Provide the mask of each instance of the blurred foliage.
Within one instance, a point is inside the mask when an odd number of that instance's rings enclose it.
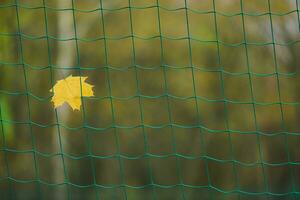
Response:
[[[71,199],[134,199],[295,199],[300,195],[291,192],[300,191],[299,116],[300,89],[299,76],[299,21],[295,0],[214,0],[147,0],[143,1],[105,0],[73,0],[74,16],[71,1],[64,0],[63,7],[61,1],[33,0],[19,0],[17,8],[13,0],[0,0],[0,102],[2,111],[1,122],[11,141],[5,144],[2,132],[0,136],[1,145],[0,160],[0,188],[4,199],[65,199],[68,194]],[[52,103],[50,90],[57,81],[70,75],[88,76],[87,82],[94,85],[95,98],[84,98],[82,110],[74,112],[67,104],[55,110]],[[71,27],[71,32],[60,30],[59,21],[73,19],[65,28]],[[64,60],[71,60],[69,65],[61,65],[60,55],[68,55]],[[123,187],[109,188],[123,184],[142,188]],[[69,49],[71,54],[61,51],[63,47]],[[174,187],[151,186],[151,184],[170,186]]]

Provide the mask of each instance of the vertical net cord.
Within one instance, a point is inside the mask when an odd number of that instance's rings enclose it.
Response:
[[[109,97],[110,101],[110,105],[112,114],[112,127],[114,131],[115,142],[116,144],[117,149],[117,153],[116,158],[117,156],[120,170],[120,179],[121,183],[120,187],[123,189],[123,193],[125,197],[126,200],[127,200],[127,193],[126,186],[124,178],[124,166],[121,155],[120,144],[119,134],[117,133],[117,129],[115,119],[115,114],[114,110],[115,110],[113,101],[111,85],[110,73],[108,72],[110,71],[108,67],[108,57],[107,44],[106,33],[104,19],[103,11],[104,13],[103,6],[103,0],[100,0],[101,5],[102,21],[103,34],[104,40],[105,60],[105,64],[107,71],[107,81]]]
[[[278,66],[277,57],[275,40],[273,24],[272,16],[271,11],[271,4],[270,0],[268,0],[268,4],[269,16],[270,25],[272,41],[272,47],[274,59],[275,70],[276,78],[278,93],[279,102],[280,110],[281,125],[282,131],[285,131],[286,129],[285,123],[284,120],[283,108],[282,101],[280,83],[279,77]],[[290,163],[291,163],[290,155],[289,151],[287,134],[285,133],[284,134],[285,146],[285,150],[287,155],[288,163],[288,169],[290,178],[292,182],[291,184],[292,186],[292,193],[296,192],[295,191],[295,184],[293,170]],[[293,196],[294,199],[297,199],[295,198],[297,197]]]
[[[247,46],[247,39],[245,23],[244,9],[243,0],[240,0],[241,11],[242,19],[243,32],[244,46],[245,50],[246,58],[247,71],[250,88],[251,97],[251,101],[253,113],[254,121],[256,132],[256,138],[259,154],[259,160],[260,164],[263,174],[263,179],[265,188],[268,189],[268,187],[266,177],[265,168],[263,158],[261,143],[259,129],[257,120],[256,109],[256,104],[254,94],[253,82],[252,77],[251,68],[249,58],[249,54]]]
[[[134,36],[133,21],[131,5],[131,0],[128,0],[129,8],[129,13],[130,29],[132,48],[133,57],[132,58],[132,63],[134,67],[135,72],[136,84],[137,88],[137,92],[136,96],[138,97],[139,107],[140,113],[140,117],[142,130],[144,142],[144,149],[145,153],[144,154],[147,160],[147,170],[149,173],[151,185],[150,185],[152,193],[152,199],[157,199],[156,189],[155,188],[153,175],[150,159],[151,161],[151,156],[149,156],[149,147],[147,133],[145,130],[144,121],[144,116],[141,93],[139,77],[138,76],[138,71],[136,63],[136,58],[135,43]]]
[[[177,144],[173,126],[174,125],[172,116],[171,111],[170,101],[168,95],[169,95],[168,91],[167,80],[166,70],[166,66],[164,66],[164,75],[165,93],[167,94],[167,98],[168,116],[168,120],[170,124],[171,128],[172,147],[172,151],[174,155],[175,153],[176,164],[176,168],[177,176],[179,180],[179,184],[181,195],[181,199],[186,199],[186,197],[184,185],[183,181],[182,174],[181,166],[179,158],[177,151]]]
[[[64,128],[65,128],[63,123],[60,123],[59,116],[57,109],[55,107],[55,116],[57,127],[58,138],[59,144],[59,149],[60,153],[59,154],[61,157],[63,169],[64,177],[64,184],[62,185],[66,185],[67,191],[67,199],[71,199],[71,193],[70,189],[71,185],[69,183],[69,177],[66,165],[66,156],[63,150],[62,137],[62,132],[61,127]],[[54,90],[54,74],[53,67],[54,66],[50,65],[51,78],[51,82],[53,90]],[[47,40],[48,47],[50,50],[50,44]],[[45,10],[47,10],[47,9],[45,6]],[[44,5],[46,6],[45,3],[44,1]],[[49,37],[46,39],[49,40]],[[62,12],[60,11],[59,11],[57,12]],[[51,62],[51,60],[48,61]],[[63,66],[61,67],[66,67],[64,66]],[[51,64],[50,62],[49,64]],[[46,16],[47,18],[47,15]],[[54,91],[53,92],[54,94]]]
[[[181,199],[186,199],[185,195],[183,179],[182,178],[181,168],[179,158],[177,151],[177,147],[176,142],[173,125],[173,119],[172,119],[170,103],[168,89],[167,81],[166,68],[168,66],[164,66],[162,62],[161,64],[163,65],[164,79],[164,95],[166,95],[167,104],[168,118],[169,123],[168,127],[170,126],[171,131],[172,149],[172,154],[176,155],[175,156],[176,162],[176,168],[177,176],[179,180],[180,183],[179,184],[181,195]],[[157,0],[158,11],[159,23],[160,42],[161,48],[161,62],[165,61],[164,60],[163,54],[162,35],[161,26],[159,8],[159,4]]]
[[[236,164],[234,160],[233,146],[232,145],[231,131],[229,127],[228,116],[228,108],[224,85],[225,84],[224,77],[224,71],[221,58],[221,53],[219,39],[219,33],[218,26],[216,9],[216,5],[215,0],[213,0],[213,6],[214,20],[214,24],[216,41],[218,58],[217,61],[218,65],[220,68],[220,72],[221,90],[221,94],[224,100],[224,105],[225,125],[226,131],[228,134],[228,141],[230,145],[230,155],[231,159],[233,162],[233,168],[235,187],[234,191],[237,191],[239,200],[241,198],[240,191],[239,180],[238,182],[237,173]],[[238,189],[235,188],[237,187]]]
[[[9,188],[9,195],[13,200],[13,193],[14,195],[12,185],[10,178],[11,178],[10,176],[10,172],[8,162],[7,153],[7,149],[6,140],[3,121],[4,120],[2,116],[2,111],[1,100],[0,102],[0,120],[1,124],[2,138],[2,144],[3,148],[2,152],[4,153],[4,157],[5,165],[7,173],[7,178],[6,178],[8,182]]]
[[[50,46],[49,36],[48,25],[48,15],[45,0],[43,0],[43,7],[44,11],[45,25],[46,37],[48,53],[48,59],[50,72],[50,76],[51,80],[50,79],[51,85],[51,89],[52,87],[54,91],[54,75],[52,63],[52,56]],[[65,162],[61,140],[60,131],[60,126],[59,122],[57,109],[54,109],[55,115],[56,124],[59,138],[60,153],[57,155],[60,155],[62,161],[64,174],[64,185],[67,184],[67,188],[68,200],[70,196],[70,193],[68,183],[67,173],[66,169]]]
[[[300,21],[299,8],[299,0],[295,0],[296,4],[296,9],[298,21],[298,29],[300,33]]]
[[[187,34],[188,38],[189,56],[189,64],[191,69],[192,75],[193,91],[195,100],[197,125],[196,127],[200,130],[199,131],[201,143],[200,145],[202,146],[201,150],[202,152],[202,156],[201,156],[204,161],[205,167],[205,171],[207,178],[208,184],[209,198],[210,200],[213,199],[213,195],[211,191],[212,183],[209,170],[208,161],[206,157],[207,153],[206,150],[206,146],[204,134],[202,131],[201,123],[200,118],[199,108],[197,92],[196,87],[194,66],[193,65],[192,53],[191,38],[189,24],[188,5],[186,0],[184,1],[185,5],[185,9],[186,27]]]
[[[99,25],[102,26],[103,33],[104,43],[105,63],[106,74],[107,78],[106,77],[107,82],[109,95],[110,105],[112,113],[112,122],[114,126],[114,116],[112,107],[113,103],[112,101],[111,94],[109,74],[108,61],[107,44],[105,30],[104,11],[102,3],[102,0],[99,0],[100,5],[100,9],[99,9],[101,16],[101,22],[99,19]],[[113,126],[114,131],[114,135],[116,139],[116,131],[114,127]],[[118,159],[119,167],[121,166],[120,159],[119,157]],[[115,191],[113,194],[115,199],[116,197],[117,199],[116,193]],[[120,152],[118,148],[117,147],[117,152]],[[115,186],[114,189],[115,190],[116,190]]]
[[[72,8],[73,26],[75,38],[76,52],[76,66],[77,66],[79,71],[80,87],[80,96],[82,104],[82,111],[83,125],[83,129],[86,129],[86,120],[85,109],[84,100],[82,92],[82,76],[80,64],[80,52],[78,42],[77,26],[76,24],[75,9],[74,0],[72,0]],[[99,199],[99,194],[97,188],[96,176],[94,159],[92,153],[90,142],[90,136],[89,132],[87,133],[85,133],[85,139],[88,150],[88,157],[91,164],[93,180],[93,184],[92,185],[96,193],[96,198]]]
[[[164,51],[162,33],[161,22],[160,11],[160,7],[159,2],[160,1],[156,0],[157,11],[158,23],[159,35],[161,52],[160,57],[161,58],[160,63],[163,68],[164,86],[164,94],[167,102],[168,120],[170,124],[170,126],[172,137],[172,150],[176,157],[176,165],[177,177],[179,178],[181,186],[180,184],[180,188],[181,194],[182,199],[186,199],[184,189],[184,184],[183,182],[181,173],[179,172],[180,168],[180,164],[178,158],[179,160],[176,149],[176,145],[174,135],[174,130],[172,120],[170,104],[168,89],[166,69],[167,69],[167,67],[164,63]]]
[[[33,134],[31,113],[30,109],[31,109],[29,97],[29,92],[28,82],[25,65],[24,66],[24,61],[23,48],[20,25],[19,14],[19,7],[18,0],[15,0],[16,7],[17,27],[19,41],[19,45],[18,46],[21,56],[21,61],[23,74],[25,83],[26,97],[26,103],[27,105],[29,122],[25,123],[28,125],[29,125],[31,141],[33,157],[34,161],[35,177],[35,179],[37,191],[38,198],[41,198],[40,180],[39,170],[37,162],[36,147],[34,134]]]
[[[164,66],[164,52],[162,38],[161,24],[160,15],[160,9],[159,0],[156,0],[157,11],[158,23],[159,36],[160,44],[161,53],[160,56],[160,64],[163,68],[164,82],[164,87],[165,91],[164,92],[166,96],[167,102],[168,105],[169,103],[167,91],[166,76],[166,66]],[[169,117],[168,115],[168,120],[170,121]],[[169,105],[168,108],[169,110]]]
[[[197,92],[196,88],[195,75],[195,70],[193,65],[191,39],[191,33],[190,35],[188,8],[187,1],[185,0],[185,15],[187,23],[186,24],[186,28],[188,36],[189,57],[189,62],[192,72],[193,91],[195,99],[197,124],[197,128],[199,128],[199,133],[201,138],[201,144],[199,144],[203,147],[201,148],[202,154],[202,156],[201,156],[204,161],[205,167],[205,172],[207,177],[209,194],[209,198],[210,200],[213,199],[213,193],[211,192],[212,184],[209,169],[207,157],[205,137],[204,138],[204,133],[202,130],[200,118],[199,108]]]

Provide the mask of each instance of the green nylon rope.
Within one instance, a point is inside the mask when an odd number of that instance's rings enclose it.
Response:
[[[2,146],[0,150],[4,157],[4,162],[0,162],[0,167],[6,170],[6,177],[0,177],[1,182],[7,182],[9,186],[9,195],[11,199],[15,199],[14,184],[28,185],[35,184],[36,194],[39,199],[43,196],[43,187],[57,187],[66,186],[66,199],[74,199],[72,188],[80,189],[90,188],[94,190],[96,199],[104,199],[101,189],[114,189],[113,199],[118,199],[117,192],[121,191],[122,199],[129,199],[129,189],[141,190],[150,188],[151,199],[159,199],[159,189],[177,188],[179,192],[178,199],[189,199],[186,188],[198,190],[205,189],[210,192],[208,199],[219,199],[218,194],[227,195],[236,194],[238,199],[243,199],[243,195],[266,198],[290,196],[295,199],[300,193],[297,189],[294,166],[300,166],[300,162],[293,161],[289,152],[288,136],[300,136],[299,132],[286,131],[286,126],[284,116],[284,106],[300,106],[300,102],[284,101],[281,92],[281,77],[289,78],[299,75],[300,69],[293,72],[280,72],[277,55],[277,47],[288,47],[299,44],[300,40],[296,40],[285,42],[279,42],[275,40],[274,17],[282,17],[292,14],[297,14],[300,32],[299,4],[298,0],[295,1],[296,8],[290,11],[277,13],[272,11],[272,1],[268,0],[268,12],[245,12],[244,1],[240,0],[240,12],[228,13],[218,11],[216,7],[216,0],[212,0],[212,10],[197,10],[188,6],[188,1],[184,0],[184,7],[172,8],[161,6],[158,0],[155,5],[143,6],[134,6],[131,0],[128,0],[128,6],[124,7],[108,8],[103,8],[103,1],[99,0],[100,7],[88,10],[75,8],[74,0],[72,0],[72,8],[56,8],[47,5],[46,0],[42,1],[43,6],[36,6],[16,0],[13,2],[0,4],[0,9],[15,8],[17,23],[17,33],[0,32],[0,37],[18,37],[17,47],[21,57],[17,63],[8,61],[0,58],[0,70],[2,66],[13,68],[21,66],[24,79],[25,92],[13,91],[0,89],[0,94],[8,96],[25,96],[27,101],[23,104],[28,108],[28,121],[21,121],[3,118],[1,104],[0,105],[0,114],[2,138]],[[29,90],[29,74],[28,69],[36,71],[50,71],[51,85],[55,84],[55,73],[60,70],[77,71],[80,76],[86,71],[104,70],[107,76],[105,81],[108,93],[106,96],[83,98],[97,101],[108,100],[112,115],[112,125],[105,127],[94,127],[86,123],[87,119],[86,106],[83,99],[82,112],[82,118],[84,123],[80,126],[72,127],[61,122],[57,109],[55,109],[55,124],[42,124],[33,120],[31,111],[32,105],[30,99],[40,102],[49,102],[52,96],[41,97]],[[49,34],[49,25],[48,12],[72,12],[72,20],[76,22],[76,13],[83,13],[87,14],[98,13],[101,17],[99,24],[103,31],[103,35],[93,39],[79,38],[78,33],[78,27],[73,23],[74,38],[59,37]],[[64,152],[62,133],[63,129],[74,132],[83,129],[95,131],[104,131],[113,130],[116,151],[115,155],[105,155],[101,156],[93,154],[91,132],[85,135],[86,144],[88,154],[79,156]],[[251,163],[234,159],[233,134],[255,135],[259,154],[259,160]],[[220,74],[221,92],[222,99],[212,99],[199,95],[196,86],[195,73],[200,72],[215,72]],[[157,9],[158,29],[158,34],[151,36],[141,36],[135,33],[134,29],[132,12],[136,10],[145,11],[149,9]],[[11,149],[6,143],[4,129],[4,124],[21,125],[29,125],[32,150]],[[201,140],[201,155],[189,155],[178,153],[175,132],[175,128],[188,129],[197,129]],[[177,96],[169,92],[168,78],[167,74],[170,69],[174,70],[183,69],[191,69],[192,77],[192,96]],[[265,16],[269,18],[271,34],[271,42],[247,42],[246,16],[255,17]],[[271,46],[274,60],[275,72],[271,73],[258,73],[253,71],[250,64],[249,47],[263,47]],[[229,104],[238,105],[251,105],[255,128],[253,131],[231,129],[229,123]],[[200,110],[199,100],[207,102],[224,104],[225,130],[214,129],[201,123],[202,114]],[[128,10],[129,14],[130,28],[130,34],[114,37],[107,35],[103,12],[114,12]],[[129,39],[132,45],[131,51],[132,55],[131,59],[132,65],[127,67],[111,66],[108,60],[108,42],[113,41],[123,42],[123,39]],[[176,175],[178,179],[178,183],[166,185],[157,183],[150,158],[167,159],[172,157],[176,158]],[[200,14],[211,14],[214,18],[215,40],[207,40],[198,38],[192,35],[190,30],[191,26],[189,19],[191,13]],[[159,39],[160,53],[160,66],[144,66],[137,63],[136,40],[150,41]],[[25,154],[32,153],[35,176],[32,180],[15,178],[12,174],[8,159],[8,154]],[[81,67],[79,42],[96,42],[103,41],[104,55],[104,65],[100,67],[93,66]],[[55,65],[52,61],[54,56],[51,50],[51,40],[57,41],[75,41],[76,56],[75,67]],[[144,99],[158,99],[165,98],[168,114],[168,123],[160,125],[154,125],[146,124],[143,102]],[[231,72],[226,70],[222,64],[221,46],[230,47],[244,47],[245,51],[247,72]],[[20,22],[20,8],[27,12],[34,10],[43,10],[44,14],[45,35],[34,36],[22,32]],[[161,11],[168,12],[184,11],[186,27],[186,36],[175,37],[164,35],[162,29]],[[226,75],[237,77],[247,77],[250,85],[250,101],[231,100],[226,98],[224,80]],[[285,150],[287,154],[287,161],[274,163],[263,159],[262,137],[270,137],[284,135]],[[140,128],[143,138],[144,154],[135,156],[123,154],[121,148],[121,138],[117,131],[119,129],[128,130]],[[24,55],[24,39],[33,41],[46,40],[48,55],[48,66],[35,66],[25,62]],[[275,77],[278,88],[278,101],[268,102],[259,102],[255,100],[253,81],[254,77]],[[115,72],[124,72],[134,70],[134,80],[137,87],[136,94],[128,97],[113,96],[111,73]],[[187,41],[188,49],[188,66],[166,65],[165,47],[163,42],[166,38],[171,41]],[[257,119],[257,106],[280,106],[280,130],[270,133],[262,132]],[[139,115],[140,125],[121,125],[116,123],[116,110],[114,101],[127,101],[133,99],[138,99],[136,106],[140,111]],[[229,18],[240,16],[242,24],[243,42],[231,43],[222,40],[220,36],[220,24],[217,20],[219,16]],[[138,70],[151,71],[162,69],[164,94],[160,95],[144,95],[141,90],[141,81],[138,74]],[[232,164],[235,189],[226,190],[218,187],[213,184],[211,172],[208,165],[210,161],[222,164]],[[148,135],[148,129],[162,129],[170,127],[172,146],[172,152],[167,154],[157,154],[151,153]],[[203,160],[205,173],[207,177],[207,185],[193,185],[185,183],[182,171],[183,167],[181,159],[196,160]],[[181,124],[175,122],[171,113],[172,109],[170,103],[172,99],[187,101],[191,100],[195,103],[196,125]],[[140,160],[146,158],[146,170],[149,177],[149,184],[143,185],[131,185],[126,183],[125,168],[124,160]],[[263,191],[247,191],[242,189],[238,176],[238,166],[248,168],[260,166],[263,174]],[[207,155],[206,151],[207,145],[203,136],[204,132],[215,135],[226,133],[230,151],[230,159],[222,159]],[[112,185],[97,184],[96,160],[117,159],[120,183]],[[196,66],[193,62],[194,53],[192,46],[193,40],[203,44],[214,44],[217,48],[217,69],[209,66]],[[57,130],[59,153],[45,153],[37,150],[36,138],[33,133],[34,126],[43,129],[52,128]],[[68,173],[66,160],[83,160],[87,159],[91,164],[92,184],[84,185],[72,182]],[[38,158],[49,159],[58,156],[63,167],[63,182],[59,183],[48,182],[40,178],[40,168]],[[288,167],[288,172],[291,188],[290,192],[273,192],[268,182],[269,176],[266,170],[270,167]]]

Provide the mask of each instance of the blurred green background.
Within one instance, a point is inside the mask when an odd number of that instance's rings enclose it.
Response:
[[[300,75],[299,70],[300,56],[299,1],[293,0],[101,0],[0,0],[0,187],[1,199],[208,199],[227,200],[298,199],[300,195]],[[55,109],[50,101],[53,94],[49,91],[57,81],[70,75],[88,76],[87,83],[94,85],[95,98],[84,98],[81,111],[73,111],[67,104]]]

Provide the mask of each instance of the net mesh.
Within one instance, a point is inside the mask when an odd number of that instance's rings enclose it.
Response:
[[[299,199],[300,187],[299,118],[300,86],[299,81],[299,0],[283,1],[268,0],[260,1],[234,0],[230,1],[210,0],[204,1],[182,0],[160,0],[144,1],[130,0],[102,1],[90,0],[86,1],[74,0],[53,1],[41,0],[2,0],[0,4],[0,118],[1,122],[0,189],[4,199],[204,199]],[[82,97],[83,104],[80,111],[73,111],[66,105],[55,109],[50,101],[53,95],[49,91],[57,81],[70,75],[89,77],[87,82],[94,85],[95,97]]]

